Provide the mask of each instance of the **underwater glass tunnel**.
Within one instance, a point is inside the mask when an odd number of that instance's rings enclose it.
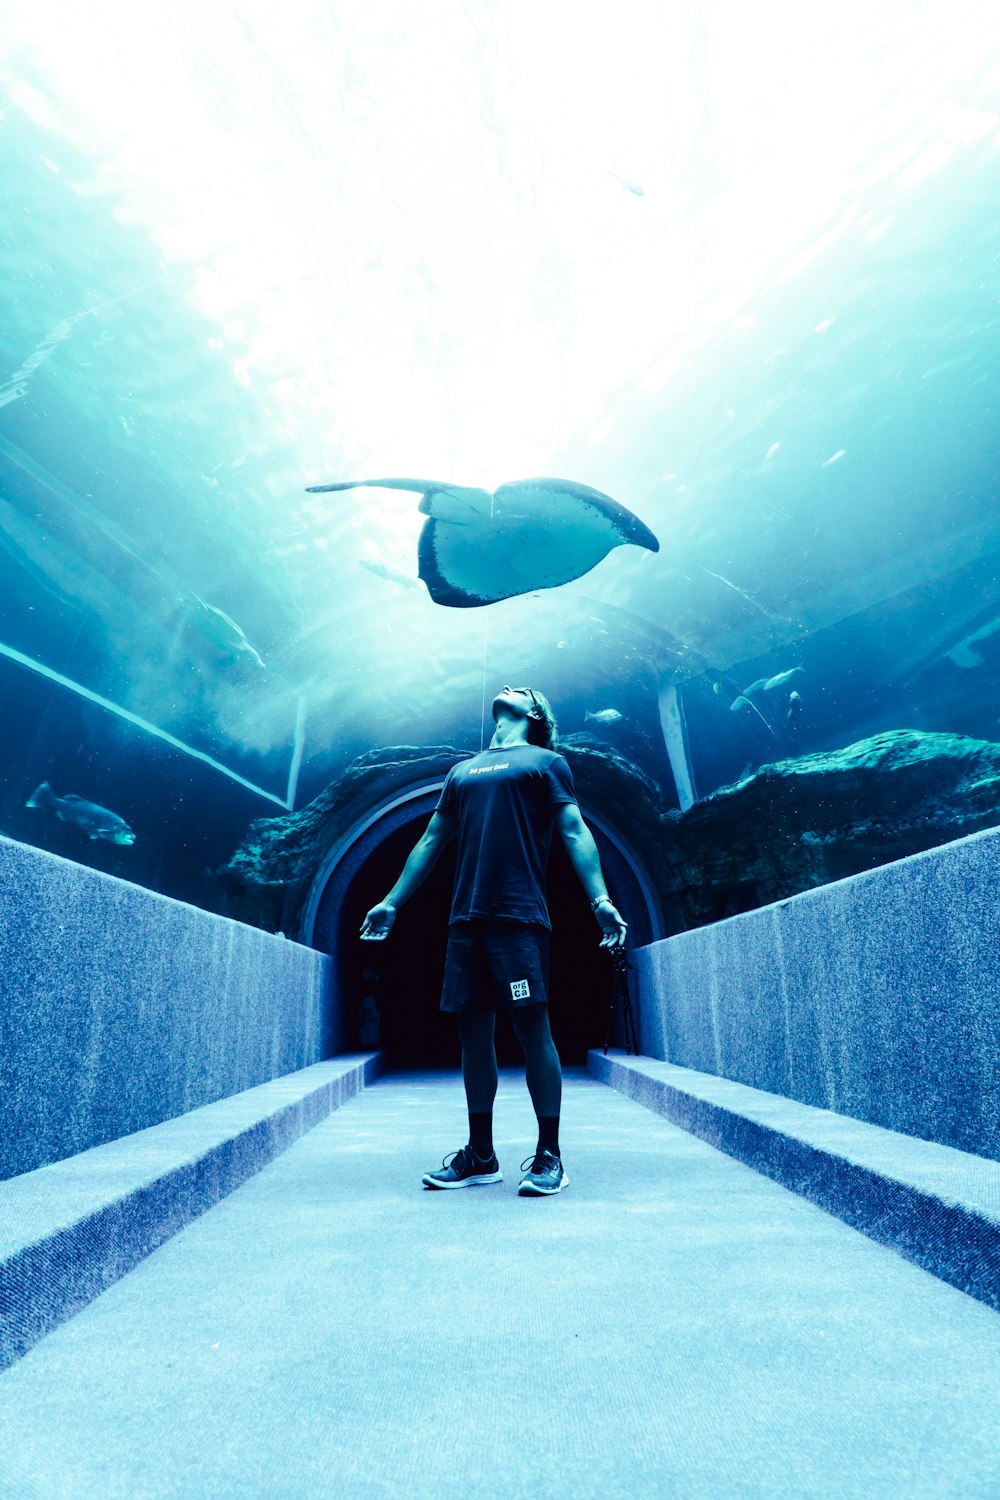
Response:
[[[300,0],[4,1],[0,24],[0,1048],[0,1497],[4,1500],[315,1500],[316,1496],[434,1500],[995,1500],[1000,1488],[1000,539],[1000,10],[988,0],[675,0]],[[441,1009],[453,891],[463,885],[462,838],[447,846],[380,943],[361,936],[455,783],[488,787],[486,751],[515,745],[529,701],[552,706],[558,739],[521,753],[544,759],[552,849],[534,895],[552,918],[548,1002],[497,1017],[493,1074],[485,1021]],[[480,842],[480,864],[500,880],[508,848],[540,849],[512,814]],[[599,946],[609,900],[627,923],[627,968]],[[601,865],[587,888],[569,776]],[[519,967],[488,982],[530,996]]]
[[[647,941],[749,909],[996,823],[1000,665],[997,381],[1000,28],[988,5],[875,4],[822,13],[813,7],[478,5],[304,3],[290,16],[262,5],[103,7],[97,27],[71,5],[10,3],[0,41],[4,162],[0,400],[0,827],[5,835],[219,913],[309,941],[324,879],[372,813],[440,784],[449,764],[488,742],[492,697],[505,682],[532,683],[555,706],[561,745]],[[361,1012],[367,958],[357,947],[340,965]],[[350,907],[373,897],[369,859]]]

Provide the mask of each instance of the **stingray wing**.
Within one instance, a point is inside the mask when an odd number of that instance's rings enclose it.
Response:
[[[469,539],[469,528],[461,524],[428,519],[421,530],[418,545],[418,572],[435,604],[459,608],[485,605],[518,591],[516,587],[505,592],[497,592],[497,571],[487,565],[489,546],[488,528],[478,542],[482,555],[478,568],[476,556],[477,542]]]
[[[494,493],[490,514],[483,507],[477,515],[466,515],[460,523],[434,504],[420,507],[431,517],[422,530],[419,546],[419,572],[435,602],[454,607],[476,607],[539,589],[556,587],[583,576],[616,546],[631,542],[656,552],[659,541],[637,518],[605,494],[568,480],[532,479],[503,485]]]
[[[557,478],[533,478],[502,485],[495,491],[495,513],[502,522],[506,516],[529,516],[542,524],[563,528],[568,525],[582,526],[595,533],[603,532],[609,536],[608,550],[617,545],[633,544],[654,552],[659,550],[659,540],[634,513],[604,493],[575,481]]]

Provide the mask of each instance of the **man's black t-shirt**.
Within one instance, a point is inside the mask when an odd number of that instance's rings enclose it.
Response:
[[[545,895],[545,871],[551,840],[554,807],[577,801],[570,767],[562,755],[541,747],[527,744],[486,750],[450,769],[435,810],[457,818],[457,863],[450,923],[476,918],[535,923],[551,928]]]

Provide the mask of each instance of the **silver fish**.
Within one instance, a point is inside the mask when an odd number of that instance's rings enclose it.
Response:
[[[641,197],[645,196],[644,190],[635,183],[616,171],[610,171],[609,175],[623,187],[627,191],[635,196]]]
[[[220,609],[205,602],[199,596],[191,594],[190,598],[181,601],[192,623],[202,636],[220,655],[233,662],[243,658],[261,670],[267,665],[250,643],[241,627]]]
[[[1000,616],[962,639],[950,650],[945,655],[958,667],[968,669],[982,664],[985,658],[981,651],[974,648],[992,636],[1000,629]]]
[[[502,484],[494,492],[447,483],[405,478],[387,478],[311,486],[307,493],[343,491],[361,487],[376,487],[420,493],[419,511],[428,518],[421,531],[418,547],[418,573],[436,604],[460,608],[477,607],[544,588],[553,588],[583,576],[617,546],[632,544],[657,553],[659,540],[633,513],[603,493],[574,481],[557,478],[534,478]]]
[[[784,686],[791,681],[804,674],[804,668],[796,667],[765,679],[759,679],[743,690],[743,696],[748,696],[756,692],[772,692]]]
[[[612,708],[607,708],[596,712],[585,711],[585,722],[589,720],[604,724],[608,724],[618,722],[624,717],[620,712]]]
[[[56,795],[48,782],[44,780],[26,802],[25,807],[54,811],[59,819],[75,826],[88,835],[91,840],[101,839],[114,844],[130,846],[135,842],[136,836],[125,820],[112,811],[75,794],[67,794],[63,799]]]

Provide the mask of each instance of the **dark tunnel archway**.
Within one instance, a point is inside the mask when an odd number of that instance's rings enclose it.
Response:
[[[412,846],[424,830],[438,798],[440,784],[414,789],[377,809],[330,850],[321,865],[304,912],[302,940],[332,955],[340,1020],[337,1029],[342,1050],[385,1049],[388,1068],[457,1068],[462,1060],[454,1018],[439,1011],[455,857],[454,846],[446,848],[430,876],[399,912],[390,938],[381,943],[361,943],[358,934],[365,913],[394,883]],[[550,1023],[561,1058],[567,1064],[584,1064],[588,1048],[604,1046],[610,1013],[612,969],[608,956],[599,949],[599,930],[560,839],[554,835],[547,876],[547,894],[553,929],[550,953]],[[629,947],[639,946],[663,935],[658,907],[645,873],[616,837],[584,806],[583,814],[594,834],[610,892],[629,923]],[[499,1015],[496,1028],[496,1049],[499,1066],[519,1066],[524,1060],[508,1016]],[[618,1013],[609,1044],[625,1044]],[[638,1003],[634,984],[630,985],[633,1008]]]

